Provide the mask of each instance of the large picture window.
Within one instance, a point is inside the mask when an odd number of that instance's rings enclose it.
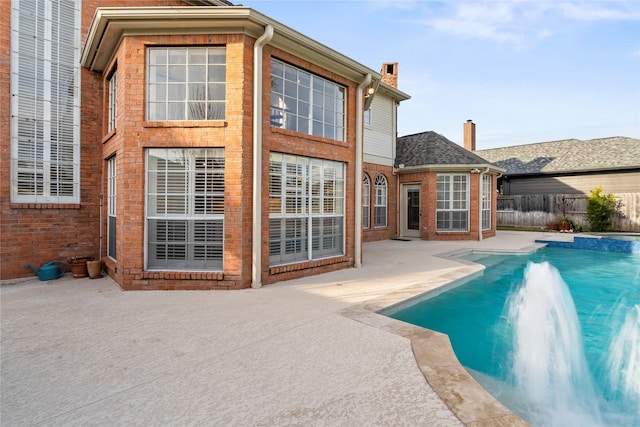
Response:
[[[19,203],[80,203],[80,145],[79,130],[80,120],[79,97],[80,28],[81,2],[56,0],[40,1],[11,0],[11,122],[10,126],[11,164],[11,201]]]
[[[469,178],[468,174],[438,174],[436,194],[437,198],[436,217],[436,227],[437,231],[468,231],[469,213]]]
[[[270,265],[319,259],[344,254],[344,205],[345,201],[344,190],[344,163],[276,153],[270,153],[269,200],[270,205],[269,224]]]
[[[386,177],[383,175],[378,175],[375,180],[374,215],[374,227],[387,227],[387,208],[388,186]]]
[[[345,88],[333,82],[272,58],[271,63],[271,125],[289,130],[340,141],[344,141],[345,117]]]
[[[226,78],[226,49],[222,47],[155,47],[147,49],[148,61],[147,121],[225,120]]]
[[[224,185],[224,149],[148,149],[147,155],[147,264],[149,269],[222,270],[223,266]]]
[[[491,229],[491,207],[492,193],[491,189],[492,185],[492,176],[484,174],[482,177],[482,199],[481,204],[482,220],[482,230],[487,230]]]

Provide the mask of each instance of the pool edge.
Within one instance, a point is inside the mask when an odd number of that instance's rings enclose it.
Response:
[[[442,253],[435,256],[453,259],[462,265],[457,269],[420,284],[415,284],[394,292],[340,310],[341,315],[367,325],[408,339],[418,366],[426,381],[444,403],[463,424],[476,427],[503,426],[530,426],[524,420],[510,410],[492,395],[473,378],[459,362],[453,350],[448,335],[391,318],[382,313],[427,293],[451,286],[457,282],[463,283],[482,272],[485,267],[471,261],[459,259],[460,255],[471,252],[493,253],[527,254],[547,245],[538,243],[517,251],[483,250],[459,250]]]

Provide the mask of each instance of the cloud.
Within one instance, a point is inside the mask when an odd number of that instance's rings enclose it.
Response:
[[[518,34],[510,29],[511,24],[514,19],[514,3],[502,2],[500,3],[464,3],[458,4],[453,17],[449,18],[437,18],[429,21],[429,25],[439,31],[467,38],[487,39],[502,43],[507,42],[518,43],[522,40]]]
[[[452,4],[442,11],[445,15],[428,20],[426,24],[438,31],[463,38],[488,40],[500,43],[509,43],[520,47],[532,40],[548,38],[554,34],[553,28],[549,28],[550,22],[560,26],[566,20],[589,22],[602,21],[640,21],[640,8],[635,0],[627,1],[564,1],[546,2],[511,0],[512,1],[463,2]]]
[[[564,16],[570,19],[584,21],[629,21],[640,20],[640,7],[636,1],[612,1],[610,2],[561,2],[553,3],[553,6]]]

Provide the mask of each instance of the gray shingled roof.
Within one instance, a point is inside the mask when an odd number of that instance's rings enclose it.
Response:
[[[475,153],[485,158],[489,161],[505,169],[507,174],[513,175],[526,174],[563,173],[627,169],[640,168],[640,139],[624,137],[612,137],[599,139],[585,140],[571,139],[483,150],[476,150]]]
[[[476,154],[467,150],[459,145],[449,140],[445,137],[432,131],[415,134],[401,137],[397,139],[397,146],[395,166],[404,165],[405,167],[418,166],[449,165],[468,165],[472,166],[489,165],[488,161]]]

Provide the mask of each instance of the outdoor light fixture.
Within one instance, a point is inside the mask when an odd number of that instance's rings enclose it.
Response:
[[[475,174],[482,172],[479,170],[481,169],[476,168],[473,169],[469,172]]]

